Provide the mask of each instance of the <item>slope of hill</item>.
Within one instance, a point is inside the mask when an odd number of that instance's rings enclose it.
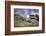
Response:
[[[38,26],[39,25],[39,21],[38,21],[34,18],[35,19],[26,20],[26,19],[21,16],[23,15],[15,15],[14,18],[14,26],[17,27],[31,27]],[[31,18],[32,18],[32,17],[31,16]]]

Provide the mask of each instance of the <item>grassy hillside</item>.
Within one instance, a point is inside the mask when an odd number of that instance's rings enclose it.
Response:
[[[35,19],[31,19],[27,21],[21,17],[19,15],[19,18],[15,16],[14,17],[14,27],[32,27],[40,25],[39,24],[39,22]]]

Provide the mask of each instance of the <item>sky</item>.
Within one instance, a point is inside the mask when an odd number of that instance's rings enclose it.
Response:
[[[18,8],[14,8],[14,13],[18,12],[26,15],[32,15],[32,11],[34,13],[39,13],[39,9],[28,9]]]

